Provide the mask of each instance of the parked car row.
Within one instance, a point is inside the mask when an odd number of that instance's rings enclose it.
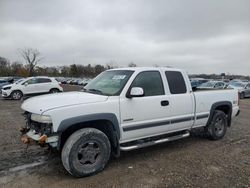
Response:
[[[85,86],[92,80],[89,78],[66,78],[60,77],[55,79],[57,79],[57,80],[63,84],[78,85]]]
[[[40,77],[33,77],[23,78],[17,81],[12,84],[4,85],[1,90],[2,96],[4,98],[10,98],[15,100],[19,100],[24,96],[29,96],[42,94],[62,92],[64,90],[63,89],[60,82],[59,82],[54,78],[46,77],[42,76],[44,77],[38,76]]]
[[[229,81],[231,80],[225,80],[221,81],[217,80],[212,80],[200,78],[194,78],[190,79],[190,83],[191,81],[192,88],[199,89],[224,89],[228,88],[237,89],[240,97],[242,99],[246,97],[250,97],[250,83],[248,80],[244,80],[236,79]]]
[[[240,95],[241,100],[242,99],[248,97],[250,97],[250,82],[244,82],[240,81],[238,82],[234,82],[230,84],[229,84],[228,88],[230,88],[237,89]]]

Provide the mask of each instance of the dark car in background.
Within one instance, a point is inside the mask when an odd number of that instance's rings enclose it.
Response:
[[[244,82],[240,81],[238,82],[234,82],[230,84],[229,84],[228,88],[230,88],[237,89],[239,93],[240,98],[242,99],[248,97],[250,97],[250,82]]]
[[[0,90],[1,90],[3,86],[8,85],[10,83],[6,80],[2,79],[0,79]]]

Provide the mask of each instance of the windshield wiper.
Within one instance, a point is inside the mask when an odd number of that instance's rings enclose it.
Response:
[[[85,91],[88,91],[92,93],[98,93],[103,95],[103,92],[101,90],[95,89],[85,89]]]

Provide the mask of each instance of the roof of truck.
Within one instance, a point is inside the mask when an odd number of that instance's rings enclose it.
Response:
[[[112,70],[126,70],[139,71],[137,70],[141,71],[145,71],[156,70],[164,70],[179,71],[183,71],[180,69],[173,68],[167,67],[127,67],[123,68],[119,68],[109,69]]]

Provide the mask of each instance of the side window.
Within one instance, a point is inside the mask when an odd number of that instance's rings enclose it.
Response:
[[[225,83],[220,82],[216,84],[215,87],[216,88],[223,88],[224,84]]]
[[[182,94],[187,92],[187,90],[185,82],[183,77],[181,73],[182,72],[174,71],[166,71],[165,73],[168,83],[171,94]]]
[[[149,96],[164,95],[164,89],[162,79],[160,73],[157,71],[146,71],[138,74],[131,85],[131,89],[133,87],[139,87],[143,88],[144,92],[144,96]]]
[[[22,85],[25,85],[27,82],[28,85],[32,84],[36,84],[37,83],[37,79],[33,78],[31,79],[30,79],[23,83]]]
[[[250,89],[250,85],[249,83],[246,87],[246,89]]]
[[[47,78],[38,78],[37,81],[38,79],[37,83],[47,83],[51,82],[51,80]]]

